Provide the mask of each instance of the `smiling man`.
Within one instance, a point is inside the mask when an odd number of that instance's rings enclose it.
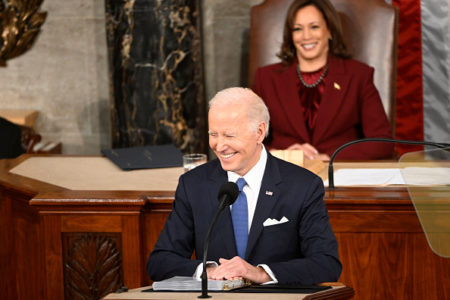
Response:
[[[269,122],[269,114],[264,114],[267,110],[264,104],[258,101],[259,97],[254,94],[249,90],[237,88],[231,88],[218,93],[210,102],[209,118],[209,142],[210,146],[220,161],[222,168],[226,171],[232,171],[243,177],[251,168],[253,168],[260,158],[263,147],[262,142],[266,135]]]
[[[221,214],[212,232],[209,248],[207,272],[210,279],[227,279],[242,277],[256,283],[276,282],[281,283],[314,284],[326,281],[336,281],[339,277],[342,267],[338,257],[337,243],[329,223],[327,211],[323,200],[324,190],[322,180],[312,173],[300,167],[278,159],[268,153],[262,143],[269,129],[269,113],[262,99],[249,89],[241,88],[229,88],[220,92],[211,100],[208,117],[209,125],[209,143],[217,158],[182,175],[179,180],[172,211],[154,249],[149,258],[147,270],[152,280],[161,280],[175,276],[200,276],[205,235],[218,206],[217,194],[221,185],[228,181],[237,182],[241,192],[235,203]],[[195,259],[190,258],[195,251]]]

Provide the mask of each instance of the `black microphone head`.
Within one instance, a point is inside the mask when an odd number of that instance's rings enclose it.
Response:
[[[220,202],[225,196],[226,198],[224,205],[229,205],[233,204],[236,200],[238,196],[239,192],[239,189],[236,183],[232,182],[225,182],[220,188],[218,194],[218,198]]]

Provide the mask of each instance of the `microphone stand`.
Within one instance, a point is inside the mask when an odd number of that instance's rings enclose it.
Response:
[[[330,158],[328,170],[328,176],[329,182],[328,189],[335,189],[334,182],[334,173],[333,162],[336,156],[340,151],[349,146],[355,144],[365,142],[382,142],[399,143],[403,144],[422,145],[435,146],[433,147],[443,148],[450,147],[450,144],[446,143],[442,143],[425,141],[417,141],[401,140],[386,138],[363,138],[365,139],[360,139],[349,142],[342,145],[335,150]]]
[[[210,236],[213,228],[218,219],[219,215],[224,208],[234,203],[236,200],[239,190],[236,184],[231,182],[227,182],[226,184],[222,185],[221,189],[219,192],[220,202],[217,210],[208,229],[205,240],[203,252],[203,268],[201,278],[202,282],[201,284],[202,290],[202,294],[197,298],[212,298],[207,294],[208,288],[207,286],[208,282],[206,267],[206,262]]]
[[[209,246],[209,241],[212,230],[217,220],[220,213],[226,205],[224,205],[225,201],[221,201],[220,205],[219,203],[219,208],[216,213],[211,223],[206,235],[203,253],[203,268],[201,278],[202,282],[201,284],[202,290],[202,294],[197,298],[211,298],[211,296],[209,296],[207,292],[208,290],[207,286],[208,282],[207,276],[206,265],[207,254]]]

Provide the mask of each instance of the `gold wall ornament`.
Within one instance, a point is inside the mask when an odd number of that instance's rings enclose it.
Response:
[[[0,66],[6,66],[6,61],[16,57],[24,53],[31,48],[39,33],[41,25],[43,24],[47,16],[47,12],[38,11],[43,1],[44,0],[0,0]]]

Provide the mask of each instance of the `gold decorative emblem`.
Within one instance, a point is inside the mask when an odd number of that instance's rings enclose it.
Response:
[[[342,89],[341,88],[339,84],[335,82],[334,83],[334,88],[338,90]]]
[[[38,11],[43,1],[44,0],[0,0],[0,66],[6,66],[6,60],[14,58],[24,53],[31,48],[39,33],[41,25],[43,24],[47,16],[47,12]]]

